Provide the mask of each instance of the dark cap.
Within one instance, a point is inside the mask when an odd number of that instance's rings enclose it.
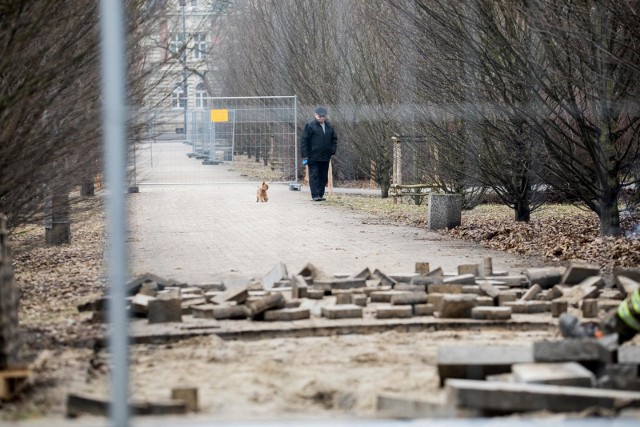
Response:
[[[327,115],[327,111],[326,108],[320,106],[315,109],[315,114],[319,115],[320,116],[325,116]]]

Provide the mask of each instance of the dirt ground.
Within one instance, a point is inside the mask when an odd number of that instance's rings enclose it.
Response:
[[[386,393],[433,400],[443,399],[436,370],[436,356],[439,346],[521,344],[556,337],[554,330],[522,332],[496,329],[482,330],[407,333],[392,331],[367,335],[339,335],[327,337],[287,338],[225,341],[214,335],[188,339],[172,344],[137,344],[130,347],[130,384],[132,397],[137,400],[166,401],[173,387],[189,386],[198,387],[201,413],[218,420],[325,418],[340,417],[376,418],[376,396]],[[94,346],[96,338],[103,333],[103,326],[86,322],[86,313],[78,313],[77,305],[104,294],[104,281],[102,263],[104,239],[103,222],[94,212],[101,207],[97,199],[76,212],[72,244],[61,248],[46,247],[41,226],[26,228],[12,236],[16,280],[22,292],[20,318],[25,340],[24,353],[30,359],[38,358],[31,386],[14,402],[4,404],[0,413],[0,420],[64,419],[67,393],[90,394],[99,397],[109,397],[107,352]]]
[[[521,344],[553,337],[552,333],[539,331],[519,332],[499,330],[481,331],[470,330],[461,332],[446,331],[407,333],[392,331],[367,335],[345,335],[326,337],[286,338],[245,341],[225,341],[214,335],[183,340],[178,343],[157,345],[143,344],[130,347],[130,380],[132,397],[137,400],[167,401],[173,387],[189,386],[198,388],[200,413],[222,420],[273,419],[324,419],[340,417],[376,418],[376,399],[379,394],[398,394],[409,397],[438,401],[443,399],[436,368],[438,347],[452,345]],[[107,353],[103,350],[62,348],[55,350],[47,350],[45,363],[37,373],[35,385],[16,402],[5,406],[2,419],[18,419],[30,417],[62,418],[65,412],[65,402],[68,392],[102,397],[109,396]]]

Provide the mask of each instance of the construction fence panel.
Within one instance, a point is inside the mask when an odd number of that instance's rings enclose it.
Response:
[[[264,179],[273,182],[298,182],[298,172],[297,127],[297,102],[295,96],[273,97],[221,97],[201,99],[202,108],[189,110],[187,116],[187,134],[157,134],[142,143],[135,149],[136,181],[142,184],[199,184],[216,183],[228,178],[212,165],[232,164],[235,169],[251,179]]]

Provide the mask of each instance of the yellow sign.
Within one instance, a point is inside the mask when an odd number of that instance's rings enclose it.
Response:
[[[219,109],[215,110],[210,110],[211,122],[228,122],[228,110],[226,109]]]

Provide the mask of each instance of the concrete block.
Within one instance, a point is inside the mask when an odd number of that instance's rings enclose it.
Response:
[[[307,294],[307,298],[312,299],[321,299],[325,296],[325,291],[321,289],[308,289]]]
[[[250,315],[252,319],[256,319],[261,318],[263,313],[268,310],[281,308],[285,305],[285,300],[284,296],[280,293],[274,293],[247,304],[246,305],[249,311]]]
[[[161,290],[157,282],[147,279],[149,280],[145,280],[140,286],[140,289],[138,293],[143,295],[155,297],[156,296],[158,291]]]
[[[539,411],[562,412],[579,412],[594,407],[614,410],[624,406],[640,406],[640,392],[595,389],[549,385],[513,383],[501,383],[456,379],[451,379],[446,381],[446,390],[447,400],[459,406],[480,409],[492,412],[501,412],[505,413]]]
[[[493,271],[492,258],[489,256],[484,256],[482,261],[481,268],[481,276],[484,277],[489,277],[493,275]]]
[[[353,304],[353,298],[351,294],[347,293],[339,293],[341,294],[336,294],[336,304]]]
[[[310,319],[310,310],[306,308],[282,308],[284,309],[269,310],[264,313],[264,321],[293,321],[306,319]]]
[[[245,319],[249,317],[250,313],[247,307],[243,305],[216,305],[211,309],[211,313],[214,319],[222,320],[227,319]]]
[[[215,304],[224,304],[232,301],[238,304],[243,304],[247,299],[249,295],[248,289],[245,285],[241,287],[236,287],[228,288],[227,290],[220,294],[211,298],[211,302]]]
[[[442,301],[442,306],[438,316],[441,318],[471,318],[471,311],[476,304],[476,296],[459,294],[461,295],[444,295]]]
[[[618,348],[618,363],[623,364],[629,364],[640,365],[640,345],[624,345]]]
[[[389,286],[393,287],[397,282],[393,279],[378,269],[377,270],[376,268],[372,274],[373,278],[379,279],[380,280],[382,285],[385,286]]]
[[[474,285],[476,284],[475,280],[475,276],[472,274],[462,274],[464,275],[459,275],[452,277],[444,278],[443,280],[443,284],[453,284],[470,285]]]
[[[171,398],[178,401],[182,401],[186,404],[187,412],[196,412],[199,410],[198,397],[198,389],[195,387],[179,387],[171,389]]]
[[[551,301],[561,297],[563,296],[563,291],[561,286],[560,285],[556,285],[549,289],[548,289],[543,299],[547,301]]]
[[[361,279],[368,280],[372,277],[372,273],[368,267],[359,272],[348,276],[348,278],[355,279]]]
[[[552,317],[557,318],[562,314],[567,312],[568,306],[568,302],[566,301],[551,301],[551,309]]]
[[[426,293],[426,286],[406,283],[397,283],[394,287],[393,289],[397,291],[415,292],[419,292]]]
[[[432,230],[448,228],[449,229],[461,225],[462,196],[458,194],[430,194],[428,197],[427,222],[427,227]]]
[[[501,291],[497,299],[498,305],[503,306],[507,303],[509,302],[513,302],[517,301],[518,297],[517,293],[510,291]]]
[[[400,272],[401,273],[393,273],[388,276],[390,277],[398,283],[410,283],[412,278],[419,276],[419,273],[409,272],[404,273]]]
[[[571,303],[575,304],[584,299],[598,298],[600,290],[604,284],[604,282],[600,276],[591,276],[586,279],[577,285],[569,286],[561,286],[557,287],[563,292],[561,299],[569,301]]]
[[[427,286],[427,292],[430,293],[455,294],[462,294],[463,287],[467,285],[457,284],[432,284]]]
[[[427,296],[426,292],[407,292],[409,293],[404,293],[392,295],[390,301],[392,305],[408,305],[423,304],[427,303]]]
[[[564,363],[535,363],[513,364],[512,369],[513,377],[514,381],[519,383],[540,384],[579,387],[594,387],[596,384],[596,379],[593,373],[577,362],[568,362]]]
[[[284,304],[283,308],[288,308],[286,309],[293,308],[298,308],[302,304],[302,300],[298,299],[296,300],[285,300],[285,304]]]
[[[408,292],[400,291],[390,290],[388,291],[381,291],[371,292],[369,296],[370,296],[371,302],[381,302],[390,303],[393,296],[396,295],[408,294]]]
[[[495,301],[493,298],[486,296],[476,296],[476,307],[482,306],[487,307],[494,307],[495,305]]]
[[[620,363],[616,364],[606,364],[603,369],[599,370],[598,374],[597,385],[598,388],[604,388],[620,390],[635,391],[640,391],[640,378],[638,375],[638,364],[625,364]]]
[[[481,292],[492,298],[496,298],[500,295],[500,290],[496,287],[492,281],[488,280],[479,280],[477,281],[480,291],[481,289]]]
[[[273,288],[277,289],[286,288],[290,289],[291,287],[291,280],[289,279],[283,279],[276,281],[273,286]]]
[[[520,314],[529,314],[542,313],[550,311],[551,303],[547,301],[517,301],[513,302],[506,302],[502,305],[506,307],[510,307],[513,313]]]
[[[428,304],[432,304],[437,312],[441,311],[444,294],[438,293],[429,293],[428,296],[428,300],[427,298]]]
[[[463,285],[462,288],[462,293],[465,294],[484,295],[483,293],[478,285]]]
[[[318,268],[318,267],[311,263],[307,263],[298,273],[300,275],[306,278],[307,277],[312,280],[321,279],[327,279],[331,277],[322,270]]]
[[[204,304],[202,305],[195,306],[191,308],[191,312],[194,318],[214,319],[213,310],[217,305],[211,304]]]
[[[328,306],[322,307],[321,311],[321,315],[329,319],[357,318],[363,318],[363,312],[362,307],[355,305],[340,305],[338,306]]]
[[[497,307],[481,306],[477,306],[472,309],[471,314],[471,318],[478,320],[509,320],[511,317],[512,311],[510,307]]]
[[[138,315],[147,316],[148,312],[148,306],[149,302],[155,299],[156,297],[141,294],[137,294],[132,297],[130,305],[131,312]]]
[[[353,304],[363,307],[367,305],[368,296],[364,294],[353,294],[352,296],[352,300]]]
[[[382,306],[376,307],[375,317],[379,319],[398,318],[408,318],[412,317],[413,313],[413,308],[409,305],[399,305],[397,306]]]
[[[531,345],[508,346],[500,345],[474,346],[463,345],[461,346],[443,346],[438,348],[437,359],[437,367],[442,385],[447,378],[483,379],[488,375],[507,373],[511,371],[512,363],[533,363],[533,350]]]
[[[628,294],[633,292],[636,288],[640,287],[640,268],[615,267],[613,271],[614,281],[615,286],[621,291],[623,298]]]
[[[291,295],[293,299],[306,298],[308,289],[308,285],[306,281],[302,275],[292,275],[291,280]]]
[[[435,308],[433,304],[417,304],[412,306],[413,308],[413,316],[432,316],[435,310]]]
[[[488,280],[493,280],[501,283],[501,284],[510,288],[516,288],[529,287],[531,283],[525,275],[508,275],[497,277],[494,272],[494,276],[486,278]]]
[[[207,304],[206,300],[203,296],[199,298],[191,299],[181,301],[181,306],[182,314],[189,314],[192,312],[192,308],[198,306],[202,305]]]
[[[461,408],[457,408],[446,403],[438,402],[433,402],[421,399],[408,397],[404,395],[395,395],[386,394],[377,396],[376,407],[376,415],[378,418],[391,419],[419,419],[426,418],[431,419],[438,418],[462,418],[477,417],[481,415],[480,412]]]
[[[415,265],[415,272],[419,275],[427,274],[430,270],[430,266],[429,262],[416,262]]]
[[[601,272],[601,266],[597,264],[580,262],[572,261],[562,276],[560,284],[573,285],[578,284],[587,278],[593,276],[600,276]]]
[[[460,264],[462,265],[458,265],[458,275],[464,275],[471,274],[475,277],[476,276],[480,276],[480,265],[478,264]]]
[[[283,262],[279,262],[275,264],[269,272],[263,276],[262,281],[264,289],[269,289],[273,287],[277,281],[283,280],[288,278],[288,274],[286,266]]]
[[[570,362],[574,361],[581,362],[597,361],[606,363],[610,363],[613,357],[612,352],[604,346],[596,339],[566,339],[559,341],[540,341],[533,344],[534,361],[539,362]]]
[[[584,299],[581,304],[582,316],[584,318],[598,318],[598,299]]]
[[[313,288],[321,288],[327,290],[338,290],[353,289],[362,288],[366,287],[366,279],[358,278],[350,278],[342,279],[335,278],[331,279],[319,279],[313,281]]]
[[[182,315],[181,300],[178,298],[164,298],[159,296],[159,297],[148,302],[148,317],[149,323],[182,322]]]
[[[599,298],[598,300],[598,304],[599,310],[600,310],[606,313],[609,313],[618,309],[619,306],[622,301],[620,300],[605,299]]]
[[[539,294],[542,289],[538,284],[533,284],[525,293],[521,298],[520,300],[523,301],[528,301],[535,300],[537,295]]]
[[[432,276],[426,275],[420,275],[411,279],[410,283],[414,285],[427,286],[434,284],[442,284],[444,276],[440,276],[436,275]]]
[[[530,268],[525,270],[525,275],[531,284],[538,284],[543,289],[548,289],[557,284],[561,283],[563,275],[565,271],[565,267],[542,267],[540,268]]]

